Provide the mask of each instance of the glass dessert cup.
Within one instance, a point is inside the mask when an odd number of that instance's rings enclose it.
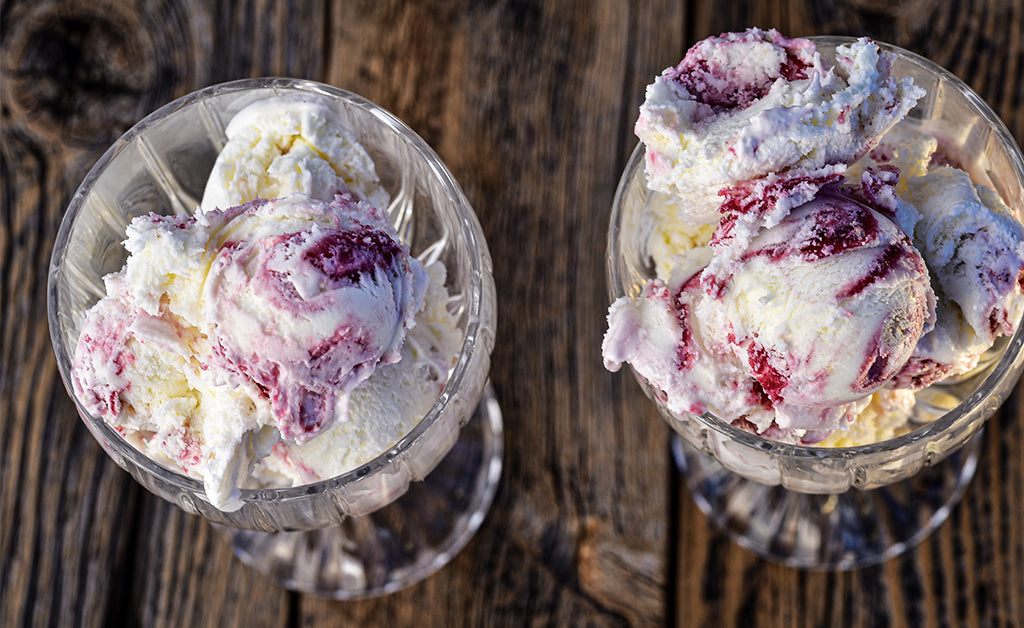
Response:
[[[450,561],[479,528],[499,482],[503,456],[501,412],[487,381],[495,324],[495,292],[488,249],[475,214],[448,169],[420,137],[389,112],[349,92],[309,81],[273,78],[244,80],[210,87],[176,100],[143,119],[116,142],[95,165],[73,197],[58,234],[48,275],[48,308],[51,337],[63,381],[69,391],[73,355],[86,310],[105,294],[102,276],[120,269],[128,255],[121,244],[130,219],[148,213],[190,215],[197,206],[214,162],[225,141],[224,129],[234,114],[248,104],[267,97],[294,94],[326,101],[347,121],[374,160],[381,182],[393,198],[387,210],[402,239],[421,260],[445,262],[449,303],[463,333],[461,350],[438,399],[410,433],[368,463],[347,473],[312,484],[285,488],[243,489],[241,507],[231,512],[217,510],[207,499],[202,482],[159,464],[131,445],[118,432],[75,400],[81,419],[111,458],[151,492],[214,523],[241,559],[289,588],[339,599],[355,599],[386,594],[422,580]]]
[[[918,391],[910,432],[874,444],[837,448],[787,445],[737,428],[711,415],[676,414],[663,407],[663,394],[637,375],[638,382],[674,430],[673,453],[699,508],[737,543],[761,557],[795,567],[813,569],[849,569],[880,563],[913,547],[944,521],[974,475],[983,425],[1016,386],[1024,366],[1024,330],[1018,329],[1012,338],[1000,338],[972,373]],[[1005,126],[989,107],[960,80],[926,59],[891,45],[879,44],[897,56],[892,73],[898,77],[910,75],[928,92],[909,114],[910,124],[919,124],[940,135],[942,150],[977,181],[996,190],[1011,209],[1024,210],[1024,158]],[[636,296],[655,272],[645,244],[652,225],[644,223],[642,210],[656,193],[646,189],[644,170],[644,147],[640,144],[629,159],[616,192],[610,221],[608,274],[611,297]],[[819,36],[813,39],[825,54],[854,39]]]

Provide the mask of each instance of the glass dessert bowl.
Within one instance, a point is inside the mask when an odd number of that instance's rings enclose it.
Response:
[[[760,556],[795,567],[815,569],[849,569],[879,563],[914,546],[944,521],[974,475],[980,435],[985,423],[1016,386],[1024,366],[1024,332],[1018,327],[1013,337],[1000,337],[972,371],[917,391],[909,431],[876,443],[846,447],[821,447],[784,444],[738,428],[709,414],[672,413],[665,405],[665,395],[633,370],[642,388],[674,430],[673,452],[700,509],[739,544]],[[895,56],[892,75],[897,78],[911,76],[927,93],[908,114],[907,124],[920,124],[941,138],[942,150],[977,182],[991,188],[1018,214],[1024,206],[1024,157],[1001,121],[973,91],[953,75],[924,58],[891,45],[878,44]],[[645,184],[644,145],[640,144],[627,162],[613,203],[608,242],[610,295],[613,301],[624,296],[637,297],[656,273],[646,242],[652,226],[644,220],[644,206],[661,200]],[[811,37],[824,55],[834,54],[836,46],[854,42],[851,38]]]
[[[97,162],[74,195],[58,233],[48,275],[48,308],[51,337],[62,378],[73,398],[72,362],[86,311],[105,294],[103,277],[122,267],[128,255],[122,244],[129,221],[146,214],[190,216],[198,205],[213,164],[225,142],[225,128],[234,115],[249,104],[273,96],[309,97],[328,104],[353,130],[374,161],[381,184],[392,198],[387,213],[402,242],[423,262],[443,261],[447,271],[448,308],[461,330],[461,347],[438,399],[412,430],[370,461],[339,476],[290,488],[243,488],[238,509],[221,510],[211,505],[201,482],[146,456],[118,431],[75,399],[81,419],[111,458],[151,492],[215,523],[241,559],[293,589],[346,600],[385,594],[422,580],[450,561],[478,529],[493,498],[502,466],[502,418],[487,379],[495,325],[495,293],[488,250],[476,216],[448,169],[420,137],[389,112],[350,92],[308,81],[270,78],[245,80],[209,87],[177,100],[152,113],[123,135]]]

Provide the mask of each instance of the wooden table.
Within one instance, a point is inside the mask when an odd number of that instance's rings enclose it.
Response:
[[[651,1],[647,2],[438,1],[254,2],[45,1],[9,1],[0,8],[1,60],[0,350],[0,624],[7,626],[507,626],[540,625],[821,626],[1022,625],[1024,611],[1024,398],[1015,393],[988,426],[976,479],[944,525],[919,547],[878,567],[843,573],[807,573],[764,562],[731,543],[697,510],[669,456],[669,430],[630,376],[605,372],[598,351],[605,324],[605,238],[613,190],[635,140],[632,127],[645,84],[701,37],[758,24],[792,35],[868,35],[926,55],[963,78],[1001,115],[1018,141],[1024,140],[1024,5],[1018,0],[975,0],[955,3],[906,0]],[[480,217],[495,263],[500,318],[491,374],[506,420],[506,466],[496,501],[479,533],[448,567],[426,581],[383,599],[343,604],[286,591],[240,563],[208,524],[146,493],[108,459],[82,426],[58,375],[46,325],[46,270],[54,237],[70,196],[100,153],[131,124],[163,103],[211,83],[260,75],[297,76],[359,92],[405,119],[448,163]]]

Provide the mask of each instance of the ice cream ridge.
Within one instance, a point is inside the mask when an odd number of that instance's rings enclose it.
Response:
[[[606,367],[616,372],[625,362],[656,390],[664,406],[674,413],[711,414],[738,427],[779,441],[808,445],[858,445],[888,438],[907,430],[916,390],[971,371],[999,336],[1014,334],[1023,310],[1024,233],[1018,212],[938,149],[942,142],[907,115],[925,92],[910,79],[892,76],[892,57],[867,38],[837,48],[832,62],[809,40],[787,38],[772,30],[752,29],[705,39],[692,47],[678,65],[667,69],[649,85],[634,130],[643,144],[646,182],[651,194],[642,214],[649,233],[644,244],[656,274],[637,294],[620,298],[611,305],[602,350]]]
[[[388,220],[388,199],[366,150],[335,112],[321,102],[278,97],[251,104],[237,113],[226,129],[227,139],[210,176],[200,208],[191,216],[144,215],[129,223],[124,244],[129,254],[123,269],[104,278],[107,294],[87,314],[73,363],[73,385],[78,400],[153,458],[202,481],[211,504],[228,511],[240,507],[240,488],[302,484],[338,475],[365,463],[392,446],[426,414],[443,388],[463,337],[453,315],[446,310],[445,268],[439,261],[426,264],[411,255]]]

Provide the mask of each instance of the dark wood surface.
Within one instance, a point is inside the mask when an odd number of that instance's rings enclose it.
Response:
[[[604,242],[614,186],[635,140],[631,129],[645,84],[701,37],[750,26],[775,27],[788,35],[870,35],[930,57],[962,77],[1001,115],[1018,141],[1024,140],[1024,4],[1019,0],[944,2],[921,0],[742,0],[545,2],[541,0],[288,2],[44,1],[0,3],[0,192],[0,562],[0,626],[514,626],[581,625],[778,626],[1021,626],[1024,613],[1024,398],[1016,392],[987,428],[977,476],[948,521],[919,547],[880,566],[846,573],[807,573],[764,562],[729,542],[695,507],[670,459],[668,429],[629,376],[604,372],[598,349],[605,322]],[[108,143],[145,114],[177,96],[224,80],[264,75],[307,77],[358,92],[405,119],[445,159],[477,211],[492,252],[500,300],[492,376],[506,420],[506,465],[496,501],[478,535],[444,570],[418,585],[381,599],[344,604],[287,592],[240,563],[208,524],[148,494],[107,458],[80,423],[58,375],[46,324],[45,280],[51,247],[68,199]]]

